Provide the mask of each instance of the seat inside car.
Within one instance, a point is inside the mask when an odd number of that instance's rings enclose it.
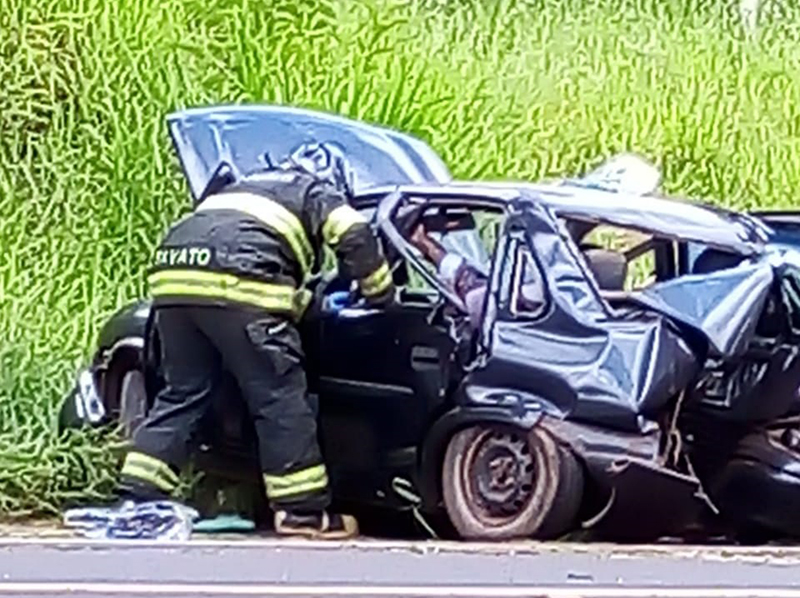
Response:
[[[614,250],[606,249],[594,243],[583,241],[598,225],[594,222],[568,218],[565,222],[567,232],[578,245],[588,265],[594,276],[600,290],[613,291],[623,291],[628,270],[627,260],[623,254]]]
[[[744,258],[737,254],[717,249],[712,247],[706,249],[697,257],[692,268],[692,273],[697,274],[705,274],[719,270],[728,268],[732,268],[740,264]]]
[[[594,245],[584,244],[581,248],[588,265],[591,270],[600,289],[608,291],[623,291],[628,271],[628,266],[626,258],[622,253]]]

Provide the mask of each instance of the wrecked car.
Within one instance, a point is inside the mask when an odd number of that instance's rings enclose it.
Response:
[[[336,502],[444,515],[460,537],[470,539],[553,538],[584,529],[606,538],[650,540],[666,535],[721,531],[734,536],[757,532],[775,536],[800,535],[800,400],[800,256],[792,249],[800,238],[800,216],[790,213],[750,215],[581,179],[548,183],[455,181],[433,149],[409,135],[318,112],[271,106],[217,106],[178,112],[168,117],[170,134],[195,203],[216,186],[219,176],[245,177],[263,164],[264,156],[279,157],[301,142],[315,140],[339,143],[357,171],[355,207],[369,216],[381,238],[399,290],[397,306],[385,311],[351,306],[334,315],[311,307],[301,323],[311,397],[319,413],[321,439]],[[120,424],[127,435],[140,424],[160,386],[158,341],[147,300],[123,308],[103,326],[91,361],[62,407],[61,426]],[[197,442],[196,465],[209,471],[258,480],[252,433],[231,378],[221,388]],[[486,278],[479,321],[469,321],[467,306],[409,241],[409,231],[419,222],[449,250],[463,257]],[[330,269],[309,284],[317,298],[348,287]]]

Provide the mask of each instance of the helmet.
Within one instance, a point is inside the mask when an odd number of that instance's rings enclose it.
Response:
[[[353,191],[353,172],[346,158],[340,148],[333,144],[324,143],[306,143],[297,147],[281,165],[284,169],[300,169],[320,179],[328,181],[350,198]]]

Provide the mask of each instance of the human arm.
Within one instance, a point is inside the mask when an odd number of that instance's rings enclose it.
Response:
[[[323,240],[335,253],[340,274],[343,278],[357,281],[361,293],[369,305],[385,305],[394,299],[395,290],[391,271],[380,247],[378,240],[372,231],[365,217],[348,203],[346,196],[338,191],[331,185],[321,182],[311,185],[308,192],[308,200],[313,209],[315,227]]]
[[[486,281],[485,277],[456,253],[449,252],[439,243],[428,234],[424,224],[420,223],[411,234],[410,241],[420,252],[436,266],[438,274],[445,284],[463,300],[468,292],[480,286],[485,286]]]

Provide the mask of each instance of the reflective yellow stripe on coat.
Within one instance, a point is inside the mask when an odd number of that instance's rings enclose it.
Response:
[[[352,226],[367,223],[366,219],[363,215],[348,204],[344,204],[331,211],[324,223],[322,229],[323,237],[324,241],[332,247],[336,247],[339,243],[342,237]]]
[[[325,489],[328,484],[328,476],[324,465],[317,465],[296,472],[284,475],[272,475],[264,474],[263,477],[268,498],[273,499],[284,498],[290,496],[299,495]]]
[[[168,464],[156,458],[146,454],[137,452],[130,452],[126,456],[121,472],[121,475],[141,480],[169,494],[177,488],[179,481],[178,477]]]
[[[258,282],[245,280],[231,274],[194,270],[161,270],[151,274],[148,279],[152,297],[169,296],[191,296],[218,299],[252,305],[270,311],[288,312],[297,317],[301,316],[308,304],[309,294],[305,291],[299,291],[292,286]]]
[[[385,260],[373,273],[364,278],[359,281],[359,285],[362,293],[365,297],[370,297],[379,295],[387,290],[393,282],[392,274]]]
[[[312,245],[299,218],[288,209],[272,199],[252,193],[230,192],[210,196],[198,206],[197,211],[203,211],[229,209],[239,211],[259,220],[265,225],[279,234],[289,243],[300,265],[303,279],[309,274],[314,258],[314,253]]]

